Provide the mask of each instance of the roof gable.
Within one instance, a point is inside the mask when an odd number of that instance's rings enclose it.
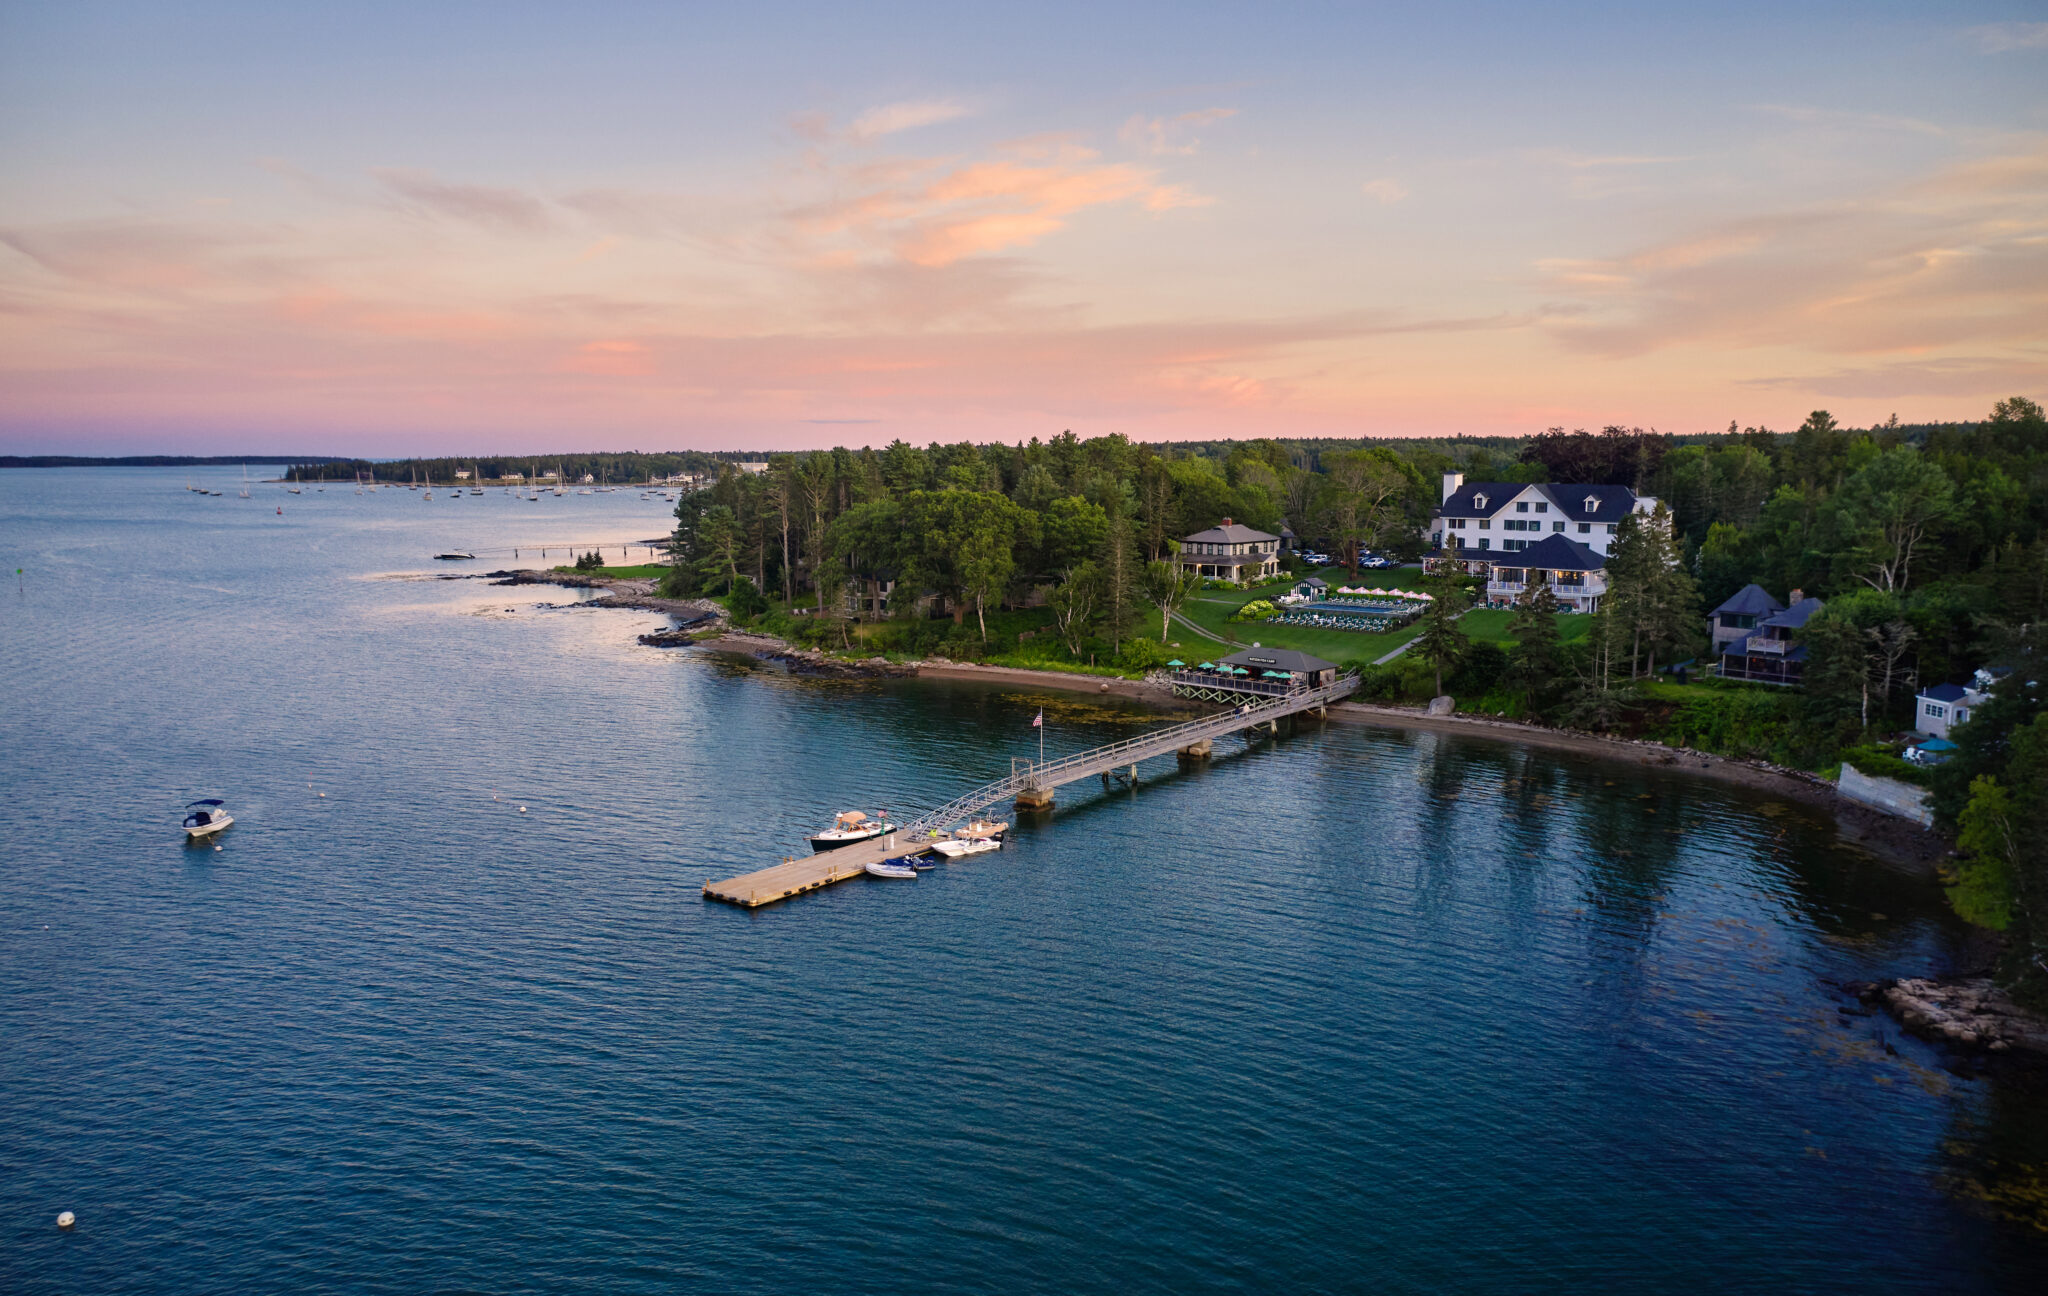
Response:
[[[1950,683],[1945,683],[1922,690],[1920,697],[1939,702],[1955,702],[1963,700],[1970,691],[1963,686]]]
[[[1606,558],[1585,545],[1559,534],[1552,534],[1520,551],[1507,551],[1485,555],[1496,566],[1517,566],[1586,571],[1604,569]]]
[[[1808,596],[1781,612],[1763,621],[1761,625],[1795,629],[1803,627],[1811,618],[1824,608],[1824,600]]]
[[[1234,522],[1227,525],[1212,528],[1186,536],[1184,542],[1217,543],[1242,543],[1266,541],[1277,541],[1280,537]]]
[[[1639,497],[1629,487],[1603,484],[1545,483],[1539,489],[1569,520],[1617,522],[1634,510]]]
[[[1785,607],[1759,585],[1751,582],[1712,611],[1712,615],[1730,614],[1763,616],[1783,611]]]

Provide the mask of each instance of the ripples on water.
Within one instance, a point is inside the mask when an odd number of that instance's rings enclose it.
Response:
[[[970,684],[818,684],[701,653],[639,648],[652,616],[566,607],[570,592],[364,578],[427,569],[438,548],[647,535],[660,521],[630,496],[423,501],[405,492],[240,500],[187,497],[176,472],[0,473],[0,539],[25,576],[0,625],[7,669],[0,1029],[0,1278],[11,1291],[824,1290],[1998,1290],[2044,1264],[2039,1236],[1943,1189],[1964,1160],[2040,1120],[2033,1101],[1957,1075],[1879,1019],[1843,1015],[1831,982],[1944,966],[1961,937],[1931,889],[1840,842],[1830,823],[1767,795],[1496,743],[1340,726],[1244,745],[1186,773],[1155,761],[1136,793],[1075,787],[1001,853],[895,884],[861,880],[760,912],[705,905],[699,884],[776,859],[839,809],[931,805],[1031,749],[1040,705],[1062,751],[1129,734],[1145,712],[1092,699]],[[239,817],[218,852],[179,844],[182,802],[219,793]]]

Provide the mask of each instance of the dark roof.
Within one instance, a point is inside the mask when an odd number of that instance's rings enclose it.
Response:
[[[1956,702],[1964,699],[1969,691],[1962,686],[1950,683],[1944,683],[1923,690],[1919,696],[1939,702]]]
[[[1617,522],[1633,510],[1638,498],[1632,489],[1623,486],[1584,484],[1552,484],[1537,487],[1565,514],[1568,520]],[[1589,498],[1595,506],[1589,510],[1586,506]]]
[[[1522,483],[1483,482],[1463,484],[1437,507],[1437,515],[1447,517],[1491,517],[1498,514],[1517,497],[1532,488],[1567,520],[1617,522],[1634,509],[1638,497],[1629,487],[1591,484],[1548,483],[1532,486]],[[1483,509],[1477,505],[1476,498],[1483,495],[1488,501]],[[1585,507],[1589,498],[1595,506],[1590,511]]]
[[[1232,521],[1229,525],[1214,527],[1185,537],[1187,542],[1220,543],[1241,543],[1276,540],[1280,537]]]
[[[1727,614],[1765,616],[1785,610],[1784,606],[1757,584],[1750,583],[1713,610],[1711,615]]]
[[[1606,559],[1590,547],[1559,534],[1552,534],[1520,551],[1491,552],[1490,559],[1495,566],[1517,566],[1586,571],[1604,569]]]
[[[1438,512],[1442,517],[1491,517],[1527,487],[1523,483],[1483,482],[1463,484],[1440,504]],[[1487,505],[1483,510],[1474,503],[1476,497],[1481,495],[1487,497]]]
[[[1297,583],[1302,584],[1311,585],[1323,588],[1328,588],[1328,582],[1322,578],[1315,576],[1310,576]]]
[[[1258,647],[1241,650],[1218,660],[1223,664],[1251,669],[1274,669],[1297,673],[1306,673],[1335,669],[1335,664],[1306,653],[1287,649]]]
[[[1824,600],[1808,596],[1761,623],[1766,626],[1774,626],[1795,629],[1803,627],[1816,614],[1824,608]]]

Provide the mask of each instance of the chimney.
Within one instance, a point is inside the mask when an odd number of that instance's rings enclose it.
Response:
[[[1789,606],[1795,606],[1802,601],[1804,594],[1803,589],[1792,589],[1789,593]]]
[[[1440,502],[1448,501],[1453,494],[1463,485],[1464,477],[1462,473],[1448,472],[1443,474],[1442,481],[1442,497]]]
[[[1233,525],[1233,519],[1226,515],[1222,520],[1220,526],[1226,528]]]

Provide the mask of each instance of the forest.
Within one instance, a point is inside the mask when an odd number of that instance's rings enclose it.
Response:
[[[1141,672],[1241,635],[1316,652],[1360,673],[1362,697],[1414,701],[1448,690],[1461,708],[1657,740],[1829,773],[1841,763],[1929,785],[1940,822],[1968,851],[1951,893],[1967,918],[2014,933],[2014,976],[2048,999],[2048,856],[2035,826],[2048,814],[2048,722],[2040,702],[2041,619],[2048,610],[2048,420],[2032,401],[2012,397],[1975,422],[1845,428],[1823,410],[1789,432],[1753,427],[1683,437],[1623,427],[1545,432],[1529,438],[1138,444],[1119,436],[833,450],[768,456],[765,474],[719,465],[715,482],[680,501],[667,592],[722,598],[738,618],[807,644],[858,654],[939,655],[1065,669]],[[1240,590],[1179,575],[1169,562],[1182,537],[1230,518],[1276,535],[1286,527],[1359,579],[1362,554],[1417,559],[1446,470],[1476,481],[1623,484],[1660,501],[1654,519],[1626,521],[1607,566],[1611,590],[1598,614],[1564,616],[1539,585],[1512,612],[1471,608],[1476,579],[1451,572],[1431,579],[1438,597],[1422,620],[1394,638],[1259,627],[1237,615],[1280,585]],[[1753,581],[1786,602],[1795,589],[1827,602],[1799,636],[1809,655],[1804,686],[1796,690],[1719,680],[1701,669],[1709,609]],[[1954,739],[1961,750],[1929,771],[1898,759],[1919,687],[1968,680],[1982,666],[2011,672]],[[1423,579],[1411,566],[1391,578],[1412,588]]]

